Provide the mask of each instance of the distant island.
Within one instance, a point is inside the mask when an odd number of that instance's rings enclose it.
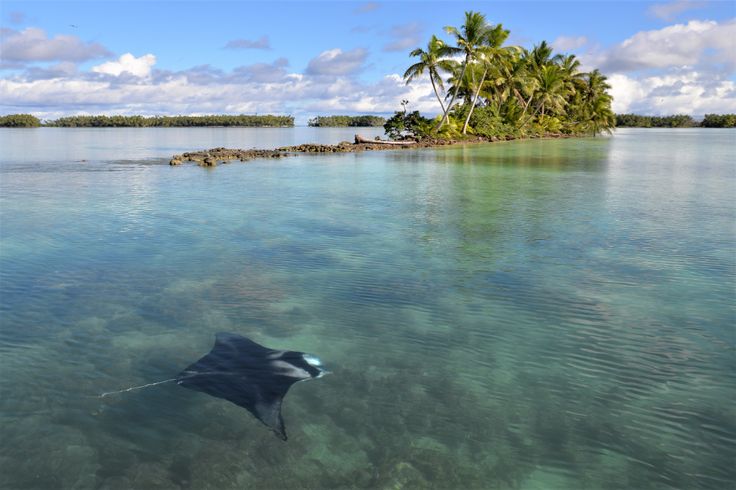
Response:
[[[695,127],[718,128],[731,128],[736,127],[736,114],[706,114],[701,122],[695,121],[693,117],[686,115],[652,116],[646,116],[634,114],[616,114],[616,127],[623,127],[654,128],[680,128]]]
[[[35,116],[28,114],[13,114],[0,117],[0,127],[141,127],[294,127],[294,116],[254,115],[216,115],[194,116],[142,116],[138,115],[128,116],[115,115],[111,116],[102,115],[86,116],[71,116],[43,122]]]
[[[44,122],[30,114],[11,114],[0,117],[0,127],[140,127],[294,127],[294,120],[293,116],[277,116],[267,115],[259,116],[237,115],[183,116],[72,116]],[[690,115],[651,116],[634,114],[616,114],[616,127],[623,128],[631,127],[642,128],[690,128],[694,127],[715,128],[736,128],[736,114],[706,114],[701,121],[697,121]],[[371,115],[353,116],[340,115],[338,116],[318,116],[308,121],[308,126],[315,127],[378,127],[385,126],[387,122],[385,118]]]
[[[352,116],[344,115],[335,115],[331,116],[318,116],[308,121],[308,126],[313,127],[381,127],[386,123],[386,119],[382,117],[371,115]]]
[[[294,116],[257,115],[156,116],[88,115],[63,117],[55,120],[43,121],[31,114],[11,114],[0,117],[0,127],[157,127],[290,127],[294,127]],[[345,115],[334,115],[332,116],[318,116],[308,121],[308,126],[317,127],[382,127],[386,122],[386,118],[372,115],[351,116]]]

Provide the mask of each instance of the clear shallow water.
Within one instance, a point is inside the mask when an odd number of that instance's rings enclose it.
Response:
[[[168,160],[173,154],[216,147],[237,148],[257,148],[268,149],[311,142],[334,144],[344,141],[353,141],[356,133],[368,137],[383,136],[383,128],[321,128],[305,127],[283,128],[234,128],[202,127],[198,128],[51,128],[13,129],[3,128],[0,132],[1,161],[6,164],[13,163],[33,164],[38,163],[87,163],[93,161],[113,161]]]
[[[272,145],[259,133],[240,129],[237,141],[208,128],[132,139],[113,130],[0,131],[0,488],[326,488],[724,488],[736,479],[736,379],[734,286],[736,273],[736,153],[729,130],[619,130],[614,137],[292,158],[221,166],[212,170],[161,165],[172,153],[209,146],[279,146],[282,138],[334,142],[351,137],[314,129],[315,139],[284,134]],[[99,400],[99,393],[170,378],[209,350],[217,331],[238,332],[268,346],[316,353],[335,374],[291,388],[282,410],[290,440],[284,444],[245,411],[226,402],[168,384]]]

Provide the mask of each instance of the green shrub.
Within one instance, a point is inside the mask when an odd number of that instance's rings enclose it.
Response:
[[[371,115],[351,116],[345,116],[338,115],[334,116],[318,116],[308,121],[308,126],[317,127],[379,127],[384,125],[386,121],[386,118]]]
[[[30,114],[9,114],[11,115],[0,116],[0,127],[37,127],[41,126],[40,120],[36,117]]]
[[[515,137],[519,137],[519,130],[512,125],[505,122],[503,117],[499,115],[495,109],[491,107],[486,106],[484,107],[476,107],[470,119],[470,126],[476,135],[491,139],[504,139],[510,136]]]
[[[706,114],[701,124],[702,127],[719,128],[732,128],[736,127],[736,114]]]
[[[384,129],[387,136],[392,139],[402,139],[406,138],[421,139],[428,137],[432,133],[433,127],[433,121],[420,115],[419,111],[408,112],[398,111],[384,124]]]
[[[534,125],[537,135],[543,135],[547,133],[560,133],[562,128],[562,123],[558,118],[554,116],[545,115],[541,115],[536,118]]]

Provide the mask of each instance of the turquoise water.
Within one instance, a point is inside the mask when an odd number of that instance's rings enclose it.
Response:
[[[337,142],[351,137],[352,131],[286,130],[49,130],[0,130],[0,488],[182,488],[497,488],[530,489],[725,488],[736,480],[736,335],[736,191],[736,152],[730,130],[618,130],[613,137],[503,143],[449,148],[316,156],[232,164],[210,169],[166,166],[170,154],[212,146],[263,147],[307,141]],[[290,441],[283,443],[244,410],[226,402],[168,384],[99,399],[100,393],[170,378],[210,349],[216,331],[234,331],[271,347],[316,353],[334,374],[292,387],[282,409]]]

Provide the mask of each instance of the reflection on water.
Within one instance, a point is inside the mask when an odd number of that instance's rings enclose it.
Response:
[[[335,488],[723,488],[735,479],[736,414],[728,401],[736,396],[733,326],[734,244],[734,151],[727,132],[715,130],[627,131],[610,138],[521,142],[429,150],[298,157],[281,161],[226,165],[209,172],[200,168],[126,163],[58,164],[0,163],[0,371],[0,486],[10,488]],[[245,411],[226,402],[170,385],[98,399],[99,393],[170,378],[209,350],[216,331],[236,331],[268,346],[317,353],[335,374],[293,387],[283,405],[290,441],[282,443]]]

